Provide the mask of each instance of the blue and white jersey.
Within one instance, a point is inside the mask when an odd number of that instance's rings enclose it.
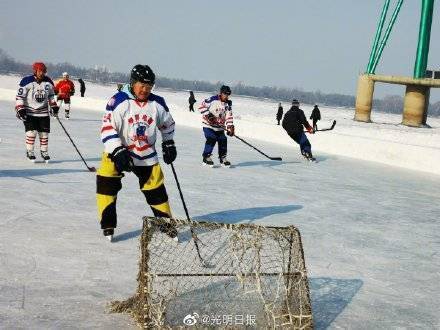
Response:
[[[20,81],[16,96],[16,105],[15,107],[16,111],[22,109],[26,109],[27,116],[44,117],[49,115],[49,105],[52,107],[57,105],[54,96],[54,85],[52,81],[49,77],[45,76],[41,82],[37,82],[35,75],[25,77]]]
[[[202,121],[203,127],[207,127],[212,129],[216,131],[220,131],[224,130],[233,125],[232,105],[232,101],[229,100],[225,102],[222,102],[219,95],[214,95],[209,98],[204,100],[199,108],[199,110],[202,115]],[[209,114],[212,114],[213,116],[208,117]]]
[[[155,147],[157,128],[161,133],[162,137],[162,141],[173,140],[175,123],[163,98],[157,95],[151,93],[146,102],[137,101],[130,91],[127,84],[122,90],[114,95],[109,101],[106,107],[106,111],[102,121],[101,138],[105,148],[105,152],[111,154],[118,146],[125,146],[129,151],[135,166],[150,166],[158,163],[157,153]]]

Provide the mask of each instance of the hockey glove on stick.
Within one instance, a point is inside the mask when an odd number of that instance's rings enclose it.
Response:
[[[177,153],[175,145],[173,140],[167,140],[169,141],[165,141],[162,143],[163,159],[166,164],[170,164],[176,159]]]
[[[57,106],[55,106],[51,108],[50,111],[51,116],[56,117],[58,117],[59,107]]]
[[[214,124],[216,119],[216,118],[212,113],[208,113],[206,116],[207,120],[210,124]]]
[[[26,121],[27,117],[26,110],[22,108],[22,109],[17,110],[16,112],[16,116],[19,120],[24,121]]]
[[[115,148],[113,152],[109,155],[109,158],[114,162],[116,169],[118,173],[122,173],[124,171],[130,172],[131,171],[133,166],[133,162],[131,157],[128,151],[125,147],[121,146]]]
[[[234,137],[235,132],[235,128],[232,124],[231,126],[228,126],[227,129],[227,135],[232,137],[233,135]]]

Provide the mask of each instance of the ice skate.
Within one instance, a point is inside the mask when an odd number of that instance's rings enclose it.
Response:
[[[35,162],[36,158],[34,152],[32,151],[27,151],[26,154],[27,158],[32,162]]]
[[[304,152],[304,154],[303,154],[306,159],[311,162],[316,162],[316,158],[314,158],[311,152]]]
[[[180,241],[178,239],[178,232],[174,224],[165,223],[159,226],[159,230],[163,233],[164,233],[170,238],[174,241],[176,242]]]
[[[41,156],[46,163],[49,163],[50,159],[50,157],[47,151],[41,151]]]
[[[214,162],[212,160],[210,156],[206,156],[208,157],[203,157],[203,163],[202,163],[203,165],[207,165],[211,167],[214,167]]]
[[[65,117],[68,121],[70,118],[70,114],[67,110],[65,113]]]
[[[109,229],[104,229],[103,232],[104,236],[111,242],[113,242],[114,229],[112,228],[107,228]]]
[[[231,167],[231,163],[230,162],[226,157],[225,155],[224,157],[220,158],[220,163],[222,167],[229,167],[227,168]]]

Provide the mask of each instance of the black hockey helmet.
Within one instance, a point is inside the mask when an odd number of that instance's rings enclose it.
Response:
[[[297,99],[293,99],[292,101],[292,105],[295,106],[299,106],[300,104],[298,100]]]
[[[155,75],[151,68],[147,65],[143,65],[139,64],[135,65],[131,71],[130,78],[130,82],[131,86],[134,82],[139,82],[151,84],[153,85],[155,82]]]
[[[229,95],[231,94],[231,90],[229,86],[225,85],[222,85],[220,89],[220,93],[227,94],[225,95]]]

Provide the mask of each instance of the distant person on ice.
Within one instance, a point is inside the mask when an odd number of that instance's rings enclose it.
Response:
[[[282,118],[283,114],[283,108],[281,103],[279,103],[278,110],[276,115],[277,125],[280,125],[280,122]]]
[[[190,95],[188,100],[189,104],[189,110],[190,112],[194,112],[194,105],[196,102],[196,101],[193,91],[190,91]]]
[[[53,81],[46,75],[47,69],[44,63],[40,62],[36,62],[32,65],[33,75],[24,77],[20,82],[16,97],[16,104],[15,108],[17,118],[23,121],[25,129],[26,155],[30,161],[34,162],[36,158],[34,152],[34,144],[38,132],[40,143],[40,153],[44,161],[48,162],[50,159],[48,152],[48,141],[50,129],[49,105],[52,113],[57,116],[59,109],[54,97]]]
[[[318,130],[317,123],[320,119],[321,121],[321,116],[320,111],[318,107],[319,106],[315,104],[311,114],[310,118],[313,122],[313,128],[316,132],[317,128]]]
[[[209,98],[204,100],[199,108],[202,115],[202,120],[203,130],[206,140],[204,149],[202,155],[203,159],[203,163],[212,167],[214,163],[211,157],[215,144],[218,143],[218,152],[219,160],[221,165],[227,167],[231,166],[231,164],[227,158],[227,138],[224,133],[226,129],[227,136],[233,136],[235,132],[233,123],[232,106],[232,102],[229,98],[231,91],[230,87],[223,85],[220,90],[219,94],[212,96]]]
[[[84,97],[85,91],[86,90],[85,83],[83,80],[84,79],[79,78],[78,81],[80,84],[80,91],[81,97]]]
[[[64,102],[65,114],[65,118],[68,119],[70,118],[70,104],[71,102],[70,97],[74,95],[75,91],[74,85],[73,83],[69,78],[68,72],[64,72],[62,75],[63,78],[56,84],[55,88],[55,92],[57,95],[57,99],[58,105],[61,109],[61,107]]]
[[[303,111],[299,107],[299,101],[295,99],[292,102],[292,107],[285,113],[284,118],[282,122],[282,126],[293,140],[300,145],[301,154],[309,161],[316,161],[312,154],[311,145],[304,132],[304,126],[310,134],[314,133],[313,129],[308,122],[305,116]]]
[[[100,223],[104,234],[111,242],[117,223],[116,203],[118,191],[122,188],[121,181],[125,172],[132,172],[139,178],[139,186],[153,212],[154,216],[171,218],[171,212],[167,192],[164,185],[164,176],[159,163],[155,144],[157,135],[156,130],[160,131],[162,138],[162,145],[163,159],[166,164],[171,164],[175,159],[177,154],[173,139],[175,123],[163,98],[150,92],[155,84],[155,75],[149,66],[139,64],[133,67],[130,77],[130,84],[126,85],[109,100],[102,123],[101,138],[104,145],[104,150],[100,167],[97,172],[97,203]],[[177,239],[177,231],[174,226],[168,225],[160,229],[176,241]]]

